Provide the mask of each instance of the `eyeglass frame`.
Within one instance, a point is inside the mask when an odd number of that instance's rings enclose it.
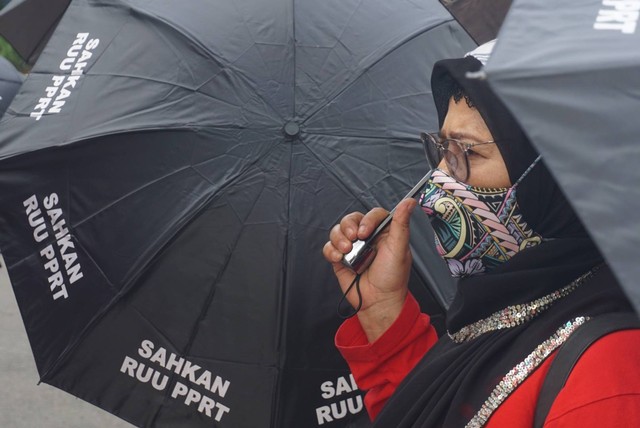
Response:
[[[450,170],[449,173],[456,179],[464,183],[469,177],[470,173],[470,167],[468,157],[468,151],[477,146],[489,144],[496,144],[496,141],[491,141],[470,143],[454,138],[444,138],[440,137],[439,133],[432,133],[420,132],[420,138],[429,166],[436,169],[443,158]],[[456,144],[464,154],[464,158],[466,175],[462,177],[452,170],[450,163],[447,159],[446,152],[454,153],[444,146],[444,144],[452,142]],[[441,155],[437,165],[433,165],[430,153],[428,148],[430,144],[436,147],[436,148]],[[453,155],[457,160],[457,155],[453,154]]]

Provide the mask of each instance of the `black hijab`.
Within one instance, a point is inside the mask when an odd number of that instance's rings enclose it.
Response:
[[[474,339],[457,343],[445,334],[400,385],[375,421],[375,427],[463,427],[478,411],[502,377],[568,321],[580,316],[593,316],[604,313],[631,311],[629,304],[609,269],[603,265],[603,258],[543,162],[537,164],[519,184],[516,196],[525,221],[532,229],[543,237],[543,243],[519,252],[511,259],[486,274],[467,277],[459,280],[456,294],[447,315],[447,330],[452,334],[507,307],[531,302],[556,292],[590,270],[597,271],[577,288],[526,323],[513,327],[485,333]],[[485,121],[503,157],[512,183],[516,182],[538,155],[513,116],[493,93],[485,80],[466,77],[482,68],[482,63],[472,55],[465,58],[439,61],[434,66],[431,83],[441,126],[447,113],[449,100],[458,87],[462,88]]]

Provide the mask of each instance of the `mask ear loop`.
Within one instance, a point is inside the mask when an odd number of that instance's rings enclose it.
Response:
[[[524,172],[521,176],[512,187],[514,190],[525,177],[536,165],[541,159],[543,155],[538,155],[538,156],[532,163]],[[552,239],[553,238],[541,238],[542,241],[548,241]]]
[[[360,287],[360,280],[361,274],[356,274],[352,282],[343,294],[338,304],[337,309],[337,313],[340,318],[344,319],[348,319],[352,317],[358,313],[361,308],[363,303],[362,298]],[[346,302],[346,297],[354,286],[355,284],[357,294],[358,296],[359,302],[353,313],[344,313],[341,309],[345,300]]]
[[[543,155],[539,155],[532,163],[524,172],[512,187],[514,188],[518,186],[518,184],[522,181],[541,159]]]

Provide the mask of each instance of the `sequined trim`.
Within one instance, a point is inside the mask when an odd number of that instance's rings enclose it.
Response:
[[[529,321],[545,310],[553,303],[559,299],[566,296],[573,291],[587,280],[598,270],[600,266],[598,266],[578,278],[565,287],[531,302],[507,307],[493,314],[486,318],[465,326],[455,333],[447,333],[454,342],[459,343],[474,339],[485,333],[497,330],[515,327]]]
[[[498,385],[494,389],[489,397],[484,403],[479,411],[467,424],[465,428],[480,428],[487,422],[493,413],[499,406],[550,354],[566,341],[569,336],[581,325],[585,323],[589,318],[587,317],[579,317],[566,323],[560,328],[548,339],[541,344],[521,362],[506,374]]]

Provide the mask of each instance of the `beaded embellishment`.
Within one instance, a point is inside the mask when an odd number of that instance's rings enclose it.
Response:
[[[459,343],[474,339],[485,333],[497,330],[515,327],[529,321],[545,310],[553,303],[559,299],[569,294],[591,277],[599,268],[599,266],[582,275],[568,285],[547,295],[528,303],[510,306],[496,312],[484,319],[477,321],[462,328],[458,331],[454,333],[446,332],[454,342]]]
[[[529,375],[535,369],[556,349],[565,342],[570,335],[581,325],[585,323],[589,318],[587,317],[578,317],[573,320],[568,322],[561,327],[548,339],[541,344],[521,362],[506,374],[498,385],[497,385],[476,415],[468,422],[465,428],[479,428],[483,426],[498,407]]]

